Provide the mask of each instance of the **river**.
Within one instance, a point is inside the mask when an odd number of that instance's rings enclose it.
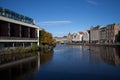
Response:
[[[16,59],[8,61],[7,61],[6,57],[0,57],[0,80],[120,80],[120,48],[116,47],[106,47],[88,46],[70,45],[57,45],[54,49],[53,51],[47,52],[37,52],[36,55],[32,56],[29,56],[22,59]]]

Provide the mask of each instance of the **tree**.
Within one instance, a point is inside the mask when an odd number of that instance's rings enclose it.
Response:
[[[55,40],[53,38],[51,33],[44,31],[46,30],[41,30],[39,34],[40,35],[40,39],[39,39],[41,44],[45,45],[44,44],[50,45],[54,45],[55,44]]]

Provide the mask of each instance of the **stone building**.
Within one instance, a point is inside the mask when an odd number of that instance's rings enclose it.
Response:
[[[114,24],[107,25],[106,28],[106,42],[109,43],[116,43],[118,38],[118,36],[117,38],[120,28],[120,24],[118,24],[114,23]]]
[[[110,43],[108,44],[118,43],[120,41],[119,37],[120,39],[120,33],[119,35],[120,31],[119,33],[120,29],[120,24],[113,23],[115,24],[110,24],[105,27],[101,28],[100,31],[100,43],[104,43],[106,44]]]
[[[101,26],[97,25],[99,26],[93,27],[91,27],[90,32],[90,43],[99,43],[100,39],[100,32],[99,34]]]
[[[102,27],[100,30],[100,43],[106,43],[106,27]]]

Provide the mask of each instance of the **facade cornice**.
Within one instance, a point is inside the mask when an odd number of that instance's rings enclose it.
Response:
[[[39,29],[38,28],[40,29],[38,26],[26,23],[16,20],[12,19],[6,17],[0,16],[0,20],[8,22],[17,24],[30,27],[35,28]]]

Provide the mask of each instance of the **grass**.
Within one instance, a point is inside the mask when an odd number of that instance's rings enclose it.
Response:
[[[21,54],[28,53],[32,53],[38,51],[46,51],[54,49],[53,48],[53,46],[47,45],[40,45],[38,48],[37,44],[33,44],[33,45],[28,47],[22,48],[24,47],[20,47],[13,49],[14,48],[9,48],[4,50],[0,50],[0,55],[10,54],[14,54],[18,53]]]

